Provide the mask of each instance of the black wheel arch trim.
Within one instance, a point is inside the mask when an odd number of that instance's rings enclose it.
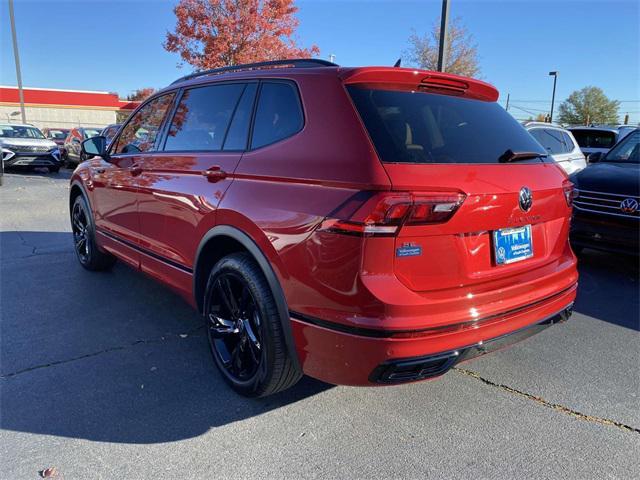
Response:
[[[196,295],[198,278],[201,273],[198,269],[200,255],[203,249],[208,242],[216,237],[222,236],[231,238],[239,243],[251,254],[263,273],[272,292],[276,303],[288,353],[296,369],[301,372],[301,367],[295,346],[290,320],[289,311],[284,293],[277,277],[269,261],[260,248],[251,237],[244,232],[230,225],[219,225],[214,227],[205,234],[199,244],[194,262],[193,289],[194,295]],[[199,313],[202,313],[201,301],[195,297],[195,302],[197,306]]]
[[[93,216],[94,213],[90,198],[87,192],[87,190],[83,183],[79,179],[74,179],[71,183],[69,192],[69,196],[74,187],[78,187],[81,191],[87,203]],[[73,206],[69,201],[69,205],[70,213]]]

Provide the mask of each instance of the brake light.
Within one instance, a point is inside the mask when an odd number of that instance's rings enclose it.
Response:
[[[574,188],[573,182],[568,181],[563,182],[563,190],[568,207],[572,207],[574,199],[578,197],[578,190]]]
[[[326,218],[321,225],[320,230],[348,234],[372,236],[395,236],[403,225],[426,225],[444,223],[451,218],[466,198],[465,194],[455,193],[407,193],[388,193],[375,195],[369,199],[352,215],[347,219],[333,218]]]

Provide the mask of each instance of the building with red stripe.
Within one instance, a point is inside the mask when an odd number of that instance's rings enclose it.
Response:
[[[139,102],[132,102],[120,100],[117,94],[99,91],[67,90],[36,88],[23,88],[26,117],[26,122],[41,128],[47,127],[58,128],[71,128],[80,126],[93,127],[101,127],[114,123],[125,117],[138,106]],[[19,96],[18,88],[13,86],[0,86],[0,123],[21,123]]]

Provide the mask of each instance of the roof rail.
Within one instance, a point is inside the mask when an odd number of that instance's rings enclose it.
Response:
[[[172,83],[172,85],[180,82],[199,77],[209,75],[215,75],[230,72],[246,70],[260,69],[281,66],[291,66],[295,68],[337,67],[337,64],[321,59],[291,59],[287,60],[281,60],[269,61],[245,64],[223,67],[196,72],[179,78]]]

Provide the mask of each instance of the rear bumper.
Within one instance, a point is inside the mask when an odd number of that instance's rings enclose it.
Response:
[[[502,314],[435,329],[407,331],[351,328],[295,314],[291,315],[292,329],[299,358],[305,374],[333,384],[366,386],[407,382],[431,378],[441,375],[459,362],[518,341],[543,329],[559,320],[568,318],[576,293],[577,283],[568,288],[547,298]]]
[[[422,380],[439,376],[445,373],[457,364],[510,346],[520,342],[542,331],[554,324],[568,320],[572,312],[572,304],[561,311],[537,323],[507,334],[458,349],[422,357],[389,361],[378,366],[370,375],[369,381],[373,383],[388,384],[394,384]]]

